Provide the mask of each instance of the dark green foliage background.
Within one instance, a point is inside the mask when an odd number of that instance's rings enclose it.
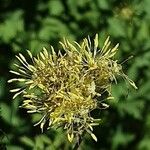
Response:
[[[116,0],[19,0],[1,0],[0,3],[0,115],[0,149],[17,150],[24,150],[28,149],[41,150],[67,150],[71,148],[71,144],[67,141],[66,136],[61,129],[44,131],[43,135],[38,127],[33,127],[33,124],[38,120],[39,115],[28,115],[25,110],[18,107],[22,102],[22,98],[20,97],[15,100],[12,100],[12,95],[9,90],[18,86],[14,84],[8,85],[7,80],[13,77],[9,72],[10,69],[14,69],[13,63],[16,62],[15,55],[21,52],[26,56],[26,49],[30,49],[35,56],[42,48],[44,46],[49,49],[49,44],[53,45],[56,49],[60,48],[58,41],[65,37],[80,42],[83,37],[87,37],[89,34],[92,38],[97,33],[99,33],[100,39],[100,48],[107,36],[110,35],[112,40],[113,45],[119,42],[120,46],[117,58],[119,58],[119,63],[126,59],[131,55],[135,57],[124,64],[124,69],[126,74],[135,81],[139,89],[136,91],[130,87],[126,87],[126,85],[120,78],[117,85],[113,86],[113,94],[116,99],[110,101],[110,108],[104,111],[96,111],[94,115],[97,117],[102,118],[102,122],[100,126],[94,128],[94,132],[98,139],[97,143],[94,142],[89,135],[86,135],[80,148],[82,150],[150,150],[150,65],[150,0],[128,0],[124,1]]]

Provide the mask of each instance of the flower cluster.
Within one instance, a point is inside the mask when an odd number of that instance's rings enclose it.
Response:
[[[30,65],[22,54],[15,57],[20,61],[21,65],[15,64],[19,70],[15,71],[9,71],[14,74],[15,74],[19,77],[8,81],[10,83],[16,81],[23,83],[21,88],[11,90],[11,92],[15,92],[13,99],[14,98],[22,93],[24,99],[22,107],[26,108],[28,113],[38,113],[42,114],[42,118],[40,120],[36,125],[39,124],[42,130],[46,122],[48,122],[48,127],[62,127],[66,130],[69,142],[72,142],[74,138],[77,139],[82,136],[83,132],[87,132],[91,135],[93,139],[97,141],[96,136],[92,132],[94,126],[99,124],[100,119],[94,119],[90,114],[91,111],[100,107],[105,108],[109,106],[102,101],[105,93],[107,93],[105,99],[112,98],[111,91],[111,86],[113,82],[117,83],[116,76],[121,76],[125,79],[135,88],[137,88],[132,80],[131,80],[123,73],[121,65],[117,63],[117,60],[113,60],[113,58],[116,53],[118,48],[118,44],[114,47],[110,49],[110,45],[109,36],[106,40],[102,49],[98,49],[98,35],[96,35],[94,41],[91,42],[89,38],[83,40],[81,44],[74,42],[74,44],[70,43],[68,40],[64,39],[64,43],[60,42],[60,43],[64,52],[60,51],[55,52],[54,48],[51,45],[51,51],[50,53],[44,48],[35,58],[30,51],[27,51],[32,62]]]

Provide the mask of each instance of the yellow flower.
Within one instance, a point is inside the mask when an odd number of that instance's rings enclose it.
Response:
[[[36,125],[40,124],[42,131],[44,126],[46,122],[49,122],[49,127],[57,127],[61,126],[66,130],[69,142],[72,142],[74,138],[78,139],[85,131],[89,133],[96,142],[97,140],[96,136],[92,133],[93,129],[92,127],[99,124],[100,119],[94,119],[90,114],[91,111],[98,108],[100,103],[102,107],[106,108],[109,106],[106,104],[101,102],[100,99],[102,100],[102,96],[107,92],[108,94],[106,98],[112,98],[111,91],[111,86],[114,80],[116,82],[116,76],[121,76],[126,79],[132,85],[136,88],[135,83],[131,80],[123,73],[121,65],[117,63],[117,60],[113,60],[113,56],[116,54],[119,44],[112,48],[110,48],[109,36],[106,40],[102,49],[98,49],[98,36],[97,34],[92,45],[90,39],[84,39],[81,45],[74,41],[74,44],[70,43],[68,40],[64,39],[64,42],[60,42],[65,53],[66,54],[62,54],[59,50],[57,54],[51,45],[51,50],[50,54],[44,47],[37,57],[33,57],[30,51],[27,51],[32,61],[32,65],[28,63],[23,55],[16,56],[19,61],[20,61],[21,65],[16,65],[19,71],[9,71],[15,74],[20,77],[8,81],[9,83],[15,81],[22,82],[24,86],[23,87],[11,90],[11,92],[15,92],[14,98],[20,94],[24,97],[22,107],[26,108],[28,113],[38,113],[42,114],[42,118]]]

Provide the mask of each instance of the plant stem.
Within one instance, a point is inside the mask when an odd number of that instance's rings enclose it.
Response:
[[[73,149],[74,150],[78,150],[80,145],[82,142],[82,138],[80,136],[79,139],[76,143]]]

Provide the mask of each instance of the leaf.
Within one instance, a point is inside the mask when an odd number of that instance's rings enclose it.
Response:
[[[125,26],[124,22],[123,22],[120,20],[116,18],[110,18],[109,20],[108,18],[109,26],[109,34],[115,37],[125,37],[126,35],[125,28],[126,30]]]
[[[1,77],[3,78],[0,78],[0,97],[2,97],[5,91],[5,82],[6,82],[5,78]]]
[[[61,15],[63,13],[64,9],[63,4],[62,5],[61,1],[57,1],[53,0],[51,2],[50,0],[48,4],[49,8],[48,6],[49,12],[51,15]]]
[[[36,136],[35,141],[35,148],[38,149],[44,149],[44,144],[42,138],[40,136]]]
[[[112,150],[114,150],[118,149],[119,146],[123,146],[124,147],[130,143],[128,142],[130,142],[134,139],[134,135],[132,134],[127,133],[123,132],[121,127],[119,126],[118,126],[113,136],[111,136],[112,146]]]
[[[137,119],[142,119],[142,111],[144,108],[144,101],[142,100],[137,100],[136,98],[136,101],[131,100],[129,101],[130,100],[126,101],[119,101],[117,105],[117,108],[120,114],[123,116],[126,114],[128,114]]]
[[[20,138],[20,141],[24,144],[33,148],[35,144],[34,141],[29,138],[25,136],[24,136]]]
[[[12,112],[11,107],[10,107],[6,104],[5,103],[1,103],[1,115],[4,120],[5,121],[9,124],[11,124],[11,122]]]
[[[107,1],[103,0],[99,0],[97,1],[98,3],[98,7],[102,9],[109,9],[109,7],[110,3]]]
[[[0,38],[7,43],[11,42],[9,41],[11,40],[17,36],[18,32],[23,32],[24,28],[22,27],[24,27],[23,23],[24,25],[22,17],[22,12],[21,10],[17,10],[15,11],[10,13],[4,22],[5,23],[0,24]]]
[[[42,133],[41,137],[44,143],[48,144],[48,146],[51,142],[52,143],[51,139],[47,136],[43,134]],[[51,145],[52,145],[52,144],[51,143]]]
[[[7,148],[9,150],[24,150],[22,147],[14,145],[8,145]]]
[[[150,138],[149,137],[145,137],[139,142],[138,146],[138,150],[149,150],[150,148],[150,142],[149,144]]]

